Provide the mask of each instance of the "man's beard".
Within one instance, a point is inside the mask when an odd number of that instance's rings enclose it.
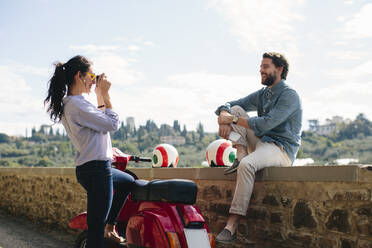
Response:
[[[275,81],[276,81],[277,77],[275,74],[266,74],[266,78],[265,81],[262,82],[262,84],[268,86],[272,86]]]

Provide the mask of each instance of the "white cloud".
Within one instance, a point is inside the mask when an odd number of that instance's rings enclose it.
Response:
[[[122,86],[126,86],[145,79],[144,74],[132,68],[132,64],[137,61],[135,60],[118,54],[118,47],[114,46],[99,46],[88,44],[90,45],[74,46],[70,46],[71,49],[79,51],[84,51],[89,52],[90,57],[89,58],[93,63],[93,67],[96,74],[105,73],[110,81],[114,84]],[[130,46],[128,49],[134,51],[140,48],[136,46]]]
[[[127,86],[143,80],[145,79],[145,75],[143,73],[136,70],[132,68],[131,64],[132,64],[133,60],[124,57],[113,53],[108,54],[101,54],[92,56],[93,66],[96,73],[105,73],[110,81],[114,84],[121,86]]]
[[[342,32],[344,33],[345,39],[357,39],[368,38],[372,37],[371,27],[372,19],[372,3],[368,3],[361,7],[361,8],[358,13],[357,13],[349,20],[345,22],[345,25],[341,31]]]
[[[344,0],[344,4],[349,5],[353,5],[354,4],[354,0]]]
[[[333,50],[335,51],[331,51],[327,52],[327,57],[329,57],[333,59],[343,60],[347,61],[354,60],[358,61],[362,59],[365,54],[362,52],[355,51],[351,50],[347,51],[343,50]]]
[[[158,125],[165,123],[172,125],[174,120],[179,120],[182,125],[186,124],[188,130],[195,129],[200,120],[203,124],[206,131],[217,131],[216,117],[214,113],[215,109],[227,101],[243,97],[257,89],[261,88],[259,78],[255,76],[245,75],[230,75],[216,74],[204,72],[195,72],[191,73],[170,75],[161,83],[155,83],[150,87],[132,87],[122,91],[118,91],[113,89],[112,94],[113,101],[122,119],[124,119],[129,116],[135,116],[137,125],[144,124],[146,120],[151,119],[155,121]]]
[[[129,45],[128,48],[129,51],[135,52],[141,50],[141,48],[139,46],[135,45]]]
[[[251,51],[265,51],[272,50],[284,52],[292,58],[299,55],[298,48],[298,36],[294,26],[304,18],[301,14],[304,1],[300,0],[288,0],[278,1],[274,0],[266,1],[255,1],[237,0],[233,1],[223,0],[210,0],[208,6],[215,9],[227,19],[231,24],[231,33],[236,36],[241,47],[246,50]]]
[[[371,98],[372,100],[372,81],[363,83],[350,81],[341,81],[344,83],[331,84],[316,91],[310,92],[303,97],[304,113],[305,119],[319,118],[323,120],[332,116],[339,115],[346,118],[354,119],[358,113],[362,113],[366,114],[368,118],[372,117]]]
[[[363,81],[372,76],[372,69],[371,71],[372,65],[372,60],[369,60],[353,67],[336,69],[327,71],[326,74],[332,77],[332,78],[346,80],[352,81],[356,81],[363,80]]]
[[[8,134],[23,134],[25,128],[30,127],[41,120],[47,121],[46,115],[43,106],[42,100],[35,98],[32,94],[32,90],[22,75],[16,72],[14,67],[0,65],[0,71],[1,78],[0,81],[0,104],[2,108],[0,120],[0,132],[4,132]]]
[[[145,41],[142,43],[146,46],[154,46],[155,44],[153,42],[149,41]]]

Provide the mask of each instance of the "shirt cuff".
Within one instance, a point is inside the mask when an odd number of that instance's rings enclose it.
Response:
[[[230,111],[230,105],[231,104],[227,103],[224,105],[219,106],[215,112],[216,115],[219,116],[221,112],[222,111],[224,110],[228,112],[228,113],[232,113]]]
[[[256,122],[257,117],[251,117],[247,119],[248,125],[250,128],[251,129],[252,129],[256,136],[260,136],[260,131],[257,127]]]

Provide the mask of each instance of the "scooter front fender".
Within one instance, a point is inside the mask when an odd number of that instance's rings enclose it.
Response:
[[[153,209],[151,210],[147,210],[143,212],[140,212],[130,218],[127,226],[126,233],[127,243],[129,247],[134,246],[142,247],[163,248],[169,248],[169,242],[167,236],[167,232],[176,232],[172,224],[170,219],[165,211],[161,209]]]
[[[72,219],[69,223],[69,227],[73,229],[87,230],[88,229],[87,222],[87,212],[83,212]]]

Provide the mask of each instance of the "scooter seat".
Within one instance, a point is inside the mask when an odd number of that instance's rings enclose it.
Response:
[[[140,201],[138,200],[147,201],[158,201],[174,203],[193,204],[196,202],[197,190],[197,185],[193,181],[181,179],[171,179],[167,180],[154,180],[150,181],[142,180],[136,180],[134,189],[131,194],[131,199],[135,201]]]

